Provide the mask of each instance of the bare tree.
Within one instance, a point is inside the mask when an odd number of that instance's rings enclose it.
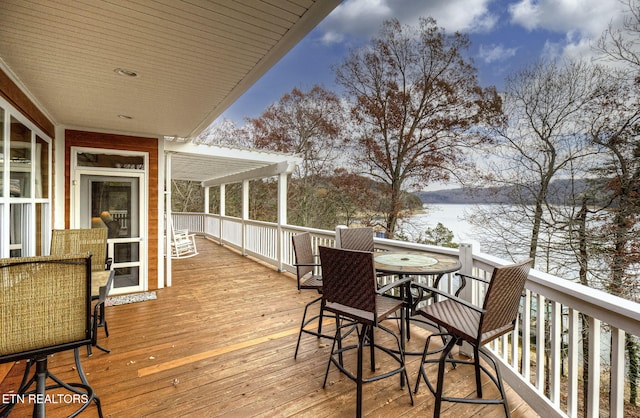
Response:
[[[602,222],[603,241],[606,245],[601,248],[600,255],[605,257],[607,269],[601,275],[606,278],[608,292],[635,301],[640,301],[640,282],[637,275],[640,270],[640,102],[640,82],[620,83],[620,87],[602,103],[600,115],[594,119],[591,132],[593,143],[602,147],[607,159],[598,169],[598,175],[609,179],[606,188],[610,192],[611,200]],[[636,337],[626,334],[626,345],[629,361],[630,402],[636,406],[638,393],[637,383],[640,376],[640,349]],[[619,81],[625,79],[618,76]]]
[[[610,157],[609,164],[603,167],[604,175],[610,175],[614,178],[609,185],[614,197],[614,205],[608,231],[613,239],[613,245],[608,247],[610,272],[609,291],[637,301],[640,294],[639,283],[637,275],[640,268],[640,232],[638,215],[640,209],[640,132],[638,115],[640,96],[640,0],[626,0],[627,10],[621,29],[610,25],[598,42],[597,48],[605,58],[616,64],[626,65],[625,72],[628,84],[606,104],[602,117],[594,121],[593,137],[595,143],[604,147]],[[638,382],[640,378],[640,344],[637,336],[625,334],[625,342],[629,360],[628,375],[630,387],[629,402],[637,406],[638,390]]]
[[[640,0],[625,0],[624,2],[627,6],[627,11],[623,21],[622,27],[616,28],[611,23],[600,39],[599,39],[595,49],[602,53],[603,58],[619,63],[625,63],[634,68],[636,73],[640,70]]]
[[[553,179],[572,176],[571,169],[576,166],[576,161],[592,155],[595,151],[589,145],[586,135],[589,105],[602,93],[599,89],[604,76],[602,68],[581,62],[549,63],[542,62],[518,72],[507,79],[504,96],[504,111],[508,122],[493,131],[496,143],[486,151],[484,172],[481,179],[490,184],[501,186],[510,192],[510,201],[516,205],[496,206],[487,214],[475,213],[475,222],[480,224],[492,218],[493,230],[501,239],[502,251],[515,258],[526,254],[535,260],[542,243],[541,238],[552,236],[557,225],[548,222],[552,204],[549,200],[550,196],[558,197],[568,194],[565,190],[554,189]],[[522,239],[528,236],[528,243]]]
[[[195,141],[197,143],[209,145],[219,145],[240,148],[249,148],[253,146],[253,137],[248,127],[238,127],[231,119],[223,119],[222,121],[218,121],[211,125],[205,130],[200,135]]]
[[[421,18],[418,27],[402,26],[397,20],[385,21],[379,35],[368,47],[352,51],[349,57],[335,69],[337,80],[351,97],[352,105],[351,114],[359,129],[353,135],[356,151],[354,157],[362,172],[385,185],[389,204],[384,208],[385,218],[383,226],[387,236],[392,238],[403,209],[402,191],[419,182],[423,186],[433,181],[448,179],[465,161],[461,147],[487,140],[478,130],[470,136],[471,129],[499,114],[500,100],[494,88],[482,90],[477,83],[476,70],[464,54],[469,45],[468,37],[457,33],[448,36],[443,29],[437,27],[435,20]]]
[[[314,220],[315,209],[318,204],[318,182],[322,180],[323,176],[331,173],[338,154],[338,146],[341,142],[344,123],[344,110],[337,96],[319,86],[315,86],[306,92],[296,88],[281,97],[278,102],[269,106],[258,118],[248,119],[254,136],[254,146],[275,151],[295,153],[303,157],[303,163],[296,168],[296,181],[290,184],[291,207],[290,216],[292,222],[304,226],[318,226]]]
[[[180,180],[173,179],[172,182],[172,211],[183,212],[202,212],[204,207],[204,192],[199,182]]]

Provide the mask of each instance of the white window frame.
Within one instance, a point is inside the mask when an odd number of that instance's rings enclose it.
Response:
[[[21,242],[21,257],[32,256],[36,254],[36,205],[42,203],[41,222],[41,246],[43,255],[49,253],[51,226],[52,173],[53,152],[52,145],[52,139],[27,118],[4,99],[0,96],[0,106],[4,111],[4,123],[2,135],[2,143],[0,149],[3,155],[2,172],[2,187],[3,193],[0,197],[0,248],[0,257],[5,258],[10,256],[10,205],[15,204],[23,204],[25,209],[25,219],[22,225],[22,235],[26,242]],[[8,193],[10,182],[10,164],[6,163],[10,154],[10,133],[12,117],[29,129],[31,133],[31,167],[30,184],[31,196],[15,198],[9,196],[5,197],[4,193]],[[36,137],[42,139],[48,146],[48,171],[47,198],[35,197],[36,165],[41,161],[36,158]]]

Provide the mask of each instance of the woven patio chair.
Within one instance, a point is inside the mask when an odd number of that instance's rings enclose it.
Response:
[[[339,237],[338,241],[341,249],[353,250],[371,252],[375,252],[373,227],[362,227],[352,228],[338,227],[336,230]],[[403,301],[405,310],[404,316],[405,320],[405,328],[407,332],[407,338],[410,338],[410,319],[412,299],[407,297],[412,296],[407,292]],[[398,279],[397,277],[384,272],[375,272],[378,279],[378,288],[384,287],[388,283]],[[392,288],[392,291],[386,295],[398,299],[399,295],[397,288]],[[400,319],[397,315],[394,319]]]
[[[445,332],[430,335],[427,339],[415,388],[417,394],[420,381],[424,379],[428,387],[435,396],[434,418],[440,416],[442,401],[478,404],[503,404],[506,416],[510,416],[508,405],[498,365],[483,346],[501,336],[514,330],[518,312],[520,300],[532,262],[529,258],[519,263],[495,268],[489,281],[468,275],[459,275],[463,280],[470,279],[488,284],[482,309],[457,297],[422,284],[414,284],[446,298],[417,310],[419,314],[438,325]],[[445,363],[473,365],[475,369],[476,391],[478,398],[460,398],[444,396]],[[497,387],[500,393],[501,399],[483,399],[481,377],[481,371],[485,373]],[[473,347],[474,355],[470,361],[449,356],[455,344],[461,345],[465,341]],[[425,371],[425,364],[438,363],[437,387],[434,388]],[[444,346],[429,352],[431,337],[447,338]],[[479,360],[481,353],[495,369],[495,375]],[[440,353],[439,358],[426,358],[430,355]]]
[[[97,343],[97,336],[98,328],[104,328],[107,338],[109,335],[105,312],[105,302],[113,283],[115,272],[111,267],[112,261],[107,255],[107,238],[108,230],[104,228],[92,228],[88,229],[75,229],[53,230],[52,234],[50,254],[59,256],[68,254],[87,253],[92,253],[91,276],[91,292],[92,298],[95,302],[94,309],[93,331],[95,336],[94,346],[107,353],[111,351]],[[88,346],[88,354],[92,355],[91,346]]]
[[[409,278],[395,282],[382,289],[377,289],[373,256],[371,252],[354,251],[320,246],[319,250],[323,273],[323,299],[325,303],[324,309],[336,315],[336,333],[331,351],[323,385],[325,388],[331,364],[333,364],[350,379],[356,382],[356,417],[362,417],[363,384],[400,374],[400,384],[402,388],[406,383],[412,406],[413,400],[405,367],[403,345],[400,339],[404,338],[402,301],[382,295],[391,287],[406,286],[411,282]],[[346,325],[341,321],[345,318],[356,323],[357,335],[357,343],[343,347],[342,328]],[[383,321],[399,310],[401,317],[400,337],[392,330],[382,325]],[[397,367],[392,368],[385,366],[383,371],[376,373],[375,353],[377,349],[387,356],[391,363],[397,363]],[[343,354],[353,349],[357,349],[357,363],[355,376],[345,365]],[[390,335],[395,342],[396,347],[390,348],[375,342],[375,330],[380,330]],[[370,347],[370,364],[371,374],[364,376],[363,353],[365,345]],[[348,322],[346,326],[353,327],[352,322]]]
[[[0,348],[0,363],[28,360],[23,379],[16,393],[20,395],[36,394],[35,399],[44,399],[46,390],[61,388],[83,396],[85,402],[71,416],[76,416],[94,401],[102,418],[100,401],[87,381],[80,361],[79,347],[92,344],[91,317],[90,269],[91,257],[85,253],[65,256],[47,256],[0,259]],[[67,350],[74,350],[76,369],[82,383],[66,383],[48,371],[47,356]],[[45,402],[34,402],[33,416],[45,417]],[[7,416],[15,405],[9,402],[0,406],[0,416]],[[35,363],[35,371],[29,379],[31,368]],[[53,380],[55,384],[47,385],[47,379]],[[16,402],[21,398],[17,396],[12,398]],[[36,388],[30,390],[35,383]]]
[[[339,236],[340,248],[343,249],[363,251],[374,252],[375,248],[374,247],[373,228],[369,227],[348,228],[340,227],[337,230]]]
[[[292,241],[294,250],[298,292],[299,290],[315,290],[318,294],[322,294],[323,283],[322,276],[316,273],[320,266],[317,256],[313,253],[310,234],[307,232],[297,234],[292,237]],[[303,333],[314,335],[318,338],[322,337],[327,338],[333,338],[333,335],[322,334],[322,328],[324,317],[324,302],[321,295],[319,297],[306,304],[303,315],[294,355],[294,359],[297,358],[301,337]],[[309,307],[317,303],[320,303],[319,313],[308,318],[307,317]],[[317,320],[318,326],[317,331],[306,327]]]

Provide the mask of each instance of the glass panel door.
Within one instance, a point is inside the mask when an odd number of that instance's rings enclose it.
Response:
[[[113,294],[144,290],[143,265],[143,249],[140,195],[140,177],[112,176],[80,174],[81,189],[80,228],[108,228],[109,255],[113,260],[113,267],[115,271]]]

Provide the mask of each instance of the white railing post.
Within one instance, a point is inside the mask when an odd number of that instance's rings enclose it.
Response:
[[[337,225],[335,228],[335,248],[341,248],[340,233],[339,231],[342,229],[346,229],[349,228],[345,225]]]

